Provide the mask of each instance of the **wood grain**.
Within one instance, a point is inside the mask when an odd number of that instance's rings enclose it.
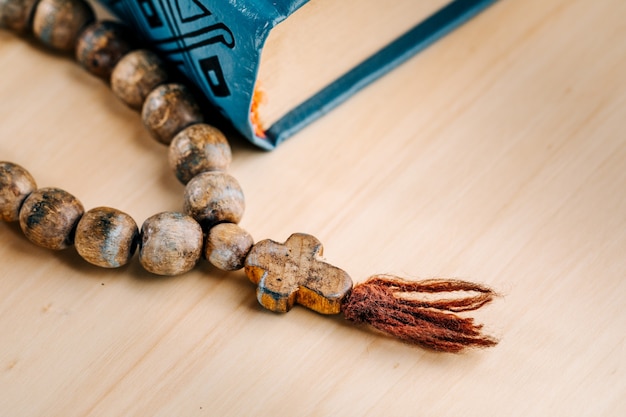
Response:
[[[247,206],[241,225],[256,238],[283,241],[293,232],[308,232],[324,242],[326,261],[347,271],[357,283],[380,271],[410,277],[456,277],[492,286],[505,295],[478,317],[502,340],[495,348],[458,355],[438,354],[403,344],[298,307],[285,315],[270,314],[257,304],[254,288],[242,272],[224,273],[202,262],[190,273],[173,278],[153,278],[134,261],[118,270],[100,269],[85,262],[72,250],[54,253],[28,243],[15,223],[0,225],[0,411],[9,416],[215,415],[482,416],[620,416],[626,414],[626,279],[626,82],[626,3],[620,0],[504,0],[270,153],[259,152],[228,133],[233,146],[232,172],[244,190]],[[142,127],[140,116],[115,98],[103,83],[66,58],[51,54],[5,31],[0,31],[0,159],[16,162],[31,172],[40,187],[58,186],[79,197],[86,209],[107,205],[131,214],[138,224],[159,211],[181,211],[183,188],[167,167],[167,149],[154,141]]]
[[[262,306],[277,313],[287,313],[296,303],[322,314],[334,315],[342,312],[342,304],[352,289],[353,283],[349,275],[343,270],[323,261],[323,245],[318,239],[311,235],[300,233],[293,233],[283,244],[269,239],[257,242],[247,256],[245,262],[245,272],[249,279],[257,285],[257,299]]]

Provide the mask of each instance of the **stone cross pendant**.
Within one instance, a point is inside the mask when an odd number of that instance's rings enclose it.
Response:
[[[352,281],[349,275],[341,269],[324,262],[321,258],[323,250],[321,242],[316,238],[307,234],[297,233],[290,236],[284,244],[269,240],[263,240],[254,245],[247,257],[245,263],[245,271],[250,280],[258,285],[257,292],[257,298],[261,305],[272,311],[284,313],[288,311],[297,303],[322,314],[338,314],[341,310],[341,302],[350,292],[352,288]]]

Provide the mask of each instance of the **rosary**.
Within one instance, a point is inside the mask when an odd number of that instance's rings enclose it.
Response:
[[[96,20],[91,6],[83,0],[0,0],[0,26],[23,36],[32,35],[45,46],[62,53],[72,54],[85,70],[107,82],[116,96],[129,107],[140,111],[144,126],[156,140],[169,147],[168,162],[178,180],[185,186],[183,212],[161,212],[146,219],[140,229],[129,215],[114,208],[98,207],[85,212],[80,200],[60,188],[38,188],[31,174],[16,163],[0,162],[0,220],[18,223],[26,238],[35,244],[54,251],[74,246],[84,260],[99,267],[114,268],[127,264],[136,252],[143,269],[157,275],[179,275],[191,270],[203,258],[224,272],[243,269],[251,282],[257,285],[256,295],[260,305],[271,311],[284,314],[297,304],[322,314],[332,315],[342,313],[347,320],[365,325],[409,343],[444,352],[459,352],[469,347],[494,346],[498,341],[482,332],[482,325],[455,313],[475,310],[491,301],[497,294],[486,286],[454,279],[434,279],[410,281],[387,275],[376,275],[355,286],[346,271],[324,262],[322,243],[309,234],[294,233],[283,243],[267,240],[255,242],[248,232],[238,225],[244,213],[244,196],[238,181],[226,172],[232,157],[227,139],[219,130],[203,122],[203,114],[186,85],[172,81],[165,65],[156,54],[147,49],[134,49],[128,28],[117,22]],[[432,300],[432,294],[443,297]]]

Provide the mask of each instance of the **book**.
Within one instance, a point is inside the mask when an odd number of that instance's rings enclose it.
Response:
[[[262,148],[269,150],[332,109],[364,87],[468,20],[496,0],[393,0],[384,4],[374,0],[148,0],[100,0],[107,8],[132,27],[198,87],[221,114],[245,137]]]

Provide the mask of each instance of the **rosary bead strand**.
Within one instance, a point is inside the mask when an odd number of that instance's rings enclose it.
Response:
[[[244,213],[244,195],[237,180],[225,172],[233,158],[227,140],[217,129],[203,123],[203,114],[188,89],[180,83],[165,83],[169,77],[158,57],[147,50],[131,51],[130,43],[122,26],[113,22],[97,22],[88,26],[94,19],[93,9],[83,0],[42,0],[35,6],[36,0],[0,0],[0,25],[25,34],[34,7],[33,30],[42,43],[60,51],[69,52],[75,49],[76,60],[89,72],[107,81],[118,98],[132,108],[141,110],[142,121],[148,132],[158,141],[169,146],[168,161],[175,175],[185,186],[183,208],[185,213],[171,212],[158,213],[145,220],[140,231],[130,216],[116,209],[100,207],[84,212],[82,204],[71,194],[56,188],[36,189],[35,181],[27,171],[14,163],[0,162],[0,214],[5,222],[18,220],[26,237],[37,245],[58,251],[75,243],[77,252],[89,263],[106,268],[118,267],[128,263],[138,245],[140,265],[150,273],[161,275],[178,275],[193,269],[203,255],[215,267],[227,271],[245,268],[246,275],[257,287],[257,298],[260,304],[271,311],[285,313],[298,304],[322,314],[343,314],[346,320],[371,326],[393,337],[441,351],[458,352],[468,347],[484,347],[496,345],[497,341],[483,333],[471,318],[458,317],[455,313],[476,310],[493,299],[496,294],[489,288],[460,280],[438,279],[412,282],[391,276],[377,275],[355,286],[348,273],[322,260],[322,243],[311,235],[295,233],[282,244],[268,239],[255,243],[250,234],[237,225]],[[459,297],[435,300],[415,298],[421,294],[448,293],[457,291],[470,293]]]
[[[147,271],[161,275],[178,275],[193,268],[204,252],[216,267],[226,270],[242,269],[245,256],[254,243],[249,233],[234,224],[217,229],[206,241],[210,248],[205,249],[202,228],[194,218],[182,213],[168,212],[156,214],[145,220],[140,232],[135,222],[130,216],[116,209],[98,206],[83,215],[82,205],[70,194],[58,189],[51,189],[43,196],[60,196],[53,206],[68,216],[46,214],[47,223],[30,225],[33,221],[23,221],[22,229],[28,238],[36,244],[51,249],[64,249],[74,243],[78,254],[88,262],[100,267],[113,268],[127,264],[139,245],[139,261]],[[203,119],[200,109],[186,87],[181,84],[163,84],[169,77],[161,60],[149,50],[130,51],[131,46],[124,26],[115,22],[99,21],[88,25],[78,36],[75,50],[76,60],[88,72],[110,83],[115,94],[131,108],[142,109],[144,125],[155,139],[166,144],[177,138],[170,148],[169,158],[175,175],[185,184],[206,171],[226,171],[233,157],[227,140],[220,131],[211,126],[200,123]],[[243,214],[243,192],[235,179],[227,174],[222,173],[208,182],[218,185],[204,194],[196,192],[197,199],[187,206],[187,212],[194,213],[207,229],[222,221],[238,222]],[[18,176],[1,175],[4,182],[2,191],[15,189],[14,181],[23,184],[18,195],[3,203],[4,211],[13,212],[9,217],[18,218],[17,207],[32,194],[36,186],[29,172],[14,164],[6,163]],[[50,27],[62,33],[64,23],[71,28],[79,26],[87,13],[78,13],[76,22],[67,23],[67,9],[85,11],[82,0],[58,0],[40,11],[41,16],[52,15]],[[58,45],[49,43],[39,37],[44,44],[60,50]],[[22,215],[29,219],[33,217],[24,211]],[[38,210],[43,203],[35,201]],[[73,206],[80,207],[79,212],[72,210]],[[201,176],[196,183],[205,184],[202,180]]]
[[[76,60],[88,72],[110,83],[115,95],[130,107],[142,110],[142,119],[149,133],[161,143],[170,144],[169,160],[175,174],[183,184],[196,180],[189,188],[191,197],[187,199],[186,211],[195,215],[198,221],[186,214],[170,212],[156,214],[145,220],[140,231],[130,216],[116,209],[104,207],[94,208],[83,215],[82,205],[70,194],[58,189],[44,189],[38,192],[32,176],[24,169],[14,164],[3,163],[4,171],[0,174],[2,219],[21,220],[21,226],[28,239],[41,246],[52,249],[63,249],[74,243],[78,254],[88,262],[101,267],[112,268],[127,264],[139,245],[139,262],[149,272],[161,275],[177,275],[192,269],[204,253],[216,267],[226,270],[241,269],[254,240],[248,233],[235,224],[225,224],[206,236],[207,249],[199,221],[208,229],[221,221],[239,223],[244,211],[243,193],[235,178],[222,172],[206,176],[200,175],[209,171],[225,171],[233,158],[227,140],[220,131],[202,123],[203,116],[193,97],[184,85],[176,83],[164,84],[169,78],[162,62],[155,54],[147,50],[131,51],[131,44],[124,26],[116,22],[100,21],[93,23],[93,10],[82,0],[43,0],[36,8],[35,35],[40,41],[51,48],[68,52],[75,49]],[[26,9],[36,7],[25,2],[17,2],[9,5],[1,4],[0,14],[2,22],[22,20],[21,26],[16,23],[10,25],[22,33],[27,32]],[[198,187],[203,185],[212,187],[203,193]],[[17,14],[15,5],[20,6]]]

